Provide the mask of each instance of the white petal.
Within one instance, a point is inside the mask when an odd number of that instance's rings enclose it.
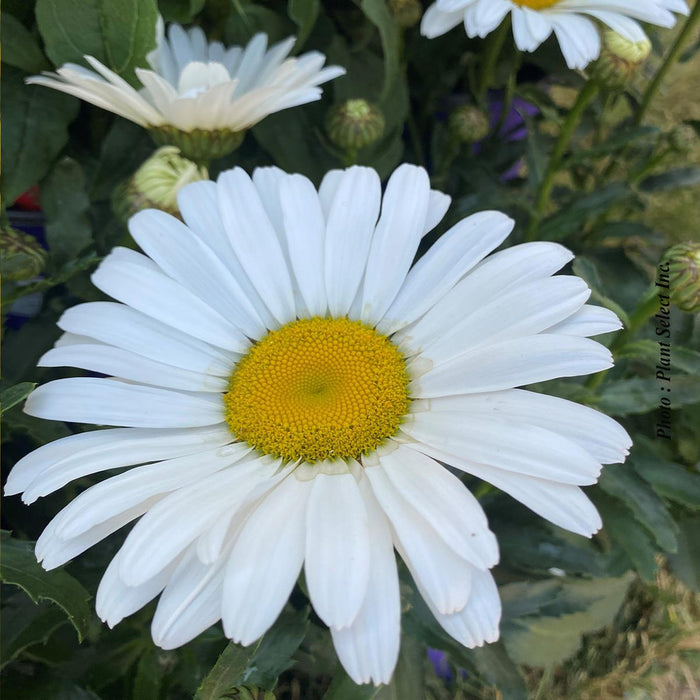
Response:
[[[623,325],[615,313],[603,307],[589,305],[585,305],[570,317],[551,327],[546,332],[551,333],[588,337],[616,331],[622,329]]]
[[[336,189],[327,219],[325,254],[325,285],[330,313],[334,317],[346,315],[358,290],[362,279],[379,210],[381,197],[381,187],[379,177],[373,169],[355,166],[343,172]]]
[[[381,457],[381,464],[395,489],[436,531],[455,552],[478,568],[487,569],[498,563],[499,555],[496,538],[488,528],[487,519],[479,503],[460,480],[432,459],[416,451],[400,447],[394,451]]]
[[[368,466],[365,460],[365,473],[371,483],[373,492],[391,523],[395,536],[395,545],[409,568],[412,575],[439,610],[448,613],[461,609],[468,600],[470,585],[470,565],[450,548],[420,514],[408,504],[393,485],[382,467]]]
[[[220,397],[207,394],[188,394],[108,379],[86,378],[67,378],[53,381],[36,388],[28,398],[23,411],[30,415],[51,420],[102,425],[147,428],[186,428],[213,425],[223,422],[224,416],[223,403]]]
[[[366,510],[354,476],[348,473],[331,475],[320,473],[314,478],[308,503],[306,527],[306,546],[305,567],[306,579],[312,604],[319,617],[330,627],[341,628],[348,626],[356,618],[366,594],[369,578],[370,540]]]
[[[337,654],[347,673],[356,683],[361,684],[372,682],[376,685],[389,682],[397,661],[400,642],[400,623],[401,615],[398,576],[390,528],[387,520],[373,494],[368,479],[363,478],[359,486],[367,512],[370,532],[370,576],[366,596],[359,613],[350,626],[339,630],[331,627],[331,633]]]
[[[271,491],[255,509],[247,520],[238,536],[227,565],[223,590],[223,622],[226,635],[238,644],[248,645],[263,635],[274,622],[284,606],[300,573],[304,558],[306,502],[312,482],[301,481],[292,474]]]
[[[579,485],[595,483],[602,467],[588,452],[572,441],[547,429],[525,424],[506,418],[466,416],[461,412],[419,412],[413,415],[414,420],[403,425],[402,429],[415,440],[476,462],[535,477]]]

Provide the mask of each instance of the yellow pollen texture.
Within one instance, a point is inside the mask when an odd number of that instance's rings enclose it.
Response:
[[[512,0],[515,4],[537,10],[544,9],[552,6],[557,4],[561,0]]]
[[[344,318],[330,319],[315,317],[293,322],[273,331],[252,347],[240,361],[231,376],[229,390],[224,397],[227,423],[235,436],[263,452],[292,461],[310,461],[357,458],[374,450],[387,438],[395,434],[409,406],[408,377],[403,357],[389,339],[363,323]]]

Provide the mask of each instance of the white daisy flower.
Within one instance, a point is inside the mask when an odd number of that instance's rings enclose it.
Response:
[[[322,91],[319,85],[344,74],[346,70],[337,66],[324,67],[325,55],[315,51],[293,58],[287,58],[295,42],[294,36],[267,49],[268,36],[261,33],[255,35],[245,48],[237,46],[227,49],[219,42],[208,43],[203,31],[197,26],[185,30],[178,24],[170,25],[167,40],[163,35],[162,22],[158,24],[157,48],[146,57],[151,69],[136,68],[136,74],[143,87],[138,91],[92,56],[84,56],[94,71],[75,64],[66,64],[54,72],[28,78],[27,83],[47,86],[75,96],[147,128],[158,143],[175,144],[189,157],[198,159],[203,149],[207,159],[227,154],[239,145],[246,130],[272,113],[320,99]]]
[[[226,636],[247,646],[262,635],[282,610],[303,566],[313,608],[330,629],[341,662],[355,682],[388,683],[396,662],[400,637],[400,597],[394,549],[399,552],[440,626],[468,648],[498,639],[501,605],[490,569],[498,562],[498,546],[479,503],[445,464],[494,484],[558,526],[589,537],[601,527],[600,517],[579,486],[596,482],[603,463],[623,462],[631,442],[618,423],[589,407],[514,387],[555,378],[588,374],[611,367],[610,351],[587,336],[618,330],[620,321],[610,311],[586,304],[590,291],[579,277],[554,275],[573,255],[556,243],[527,243],[485,257],[505,240],[514,222],[499,212],[482,212],[458,222],[412,267],[420,239],[444,217],[450,198],[431,189],[424,169],[404,164],[392,174],[383,196],[377,172],[360,166],[327,174],[318,192],[307,178],[271,168],[257,169],[252,179],[240,168],[223,173],[216,182],[191,183],[180,191],[179,208],[185,223],[157,210],[142,211],[130,219],[130,232],[145,254],[117,247],[92,275],[95,286],[117,301],[84,303],[66,311],[58,322],[65,335],[40,361],[41,367],[72,366],[107,376],[50,381],[30,394],[24,410],[35,417],[111,427],[66,437],[28,454],[12,470],[5,489],[30,503],[82,476],[132,466],[83,492],[55,517],[38,540],[35,552],[47,570],[61,565],[128,523],[138,519],[104,575],[97,594],[97,612],[111,627],[160,594],[152,626],[154,643],[168,649],[183,645],[221,618]]]
[[[428,38],[436,38],[463,22],[467,36],[484,38],[501,24],[510,12],[514,37],[518,50],[532,52],[554,32],[568,67],[582,69],[600,54],[600,38],[595,20],[603,23],[632,42],[643,41],[646,37],[639,21],[670,28],[676,23],[672,12],[689,12],[684,0],[438,0],[426,10],[421,23],[421,33]]]

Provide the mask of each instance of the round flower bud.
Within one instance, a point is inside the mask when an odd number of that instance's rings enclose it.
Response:
[[[645,37],[642,41],[634,42],[627,39],[615,32],[609,30],[604,32],[601,53],[597,61],[593,64],[590,75],[592,80],[596,81],[602,88],[612,90],[620,90],[626,86],[639,68],[644,63],[651,53],[651,42]]]
[[[34,237],[7,226],[3,226],[0,230],[0,274],[4,280],[21,281],[30,279],[41,273],[46,265],[47,253]]]
[[[698,136],[694,128],[687,124],[679,124],[668,134],[668,141],[671,148],[678,153],[685,154],[691,151],[698,142]]]
[[[448,124],[450,132],[454,139],[460,142],[467,143],[471,143],[483,140],[489,134],[490,128],[489,116],[480,108],[470,105],[463,105],[454,109],[450,114]]]
[[[671,301],[681,310],[690,313],[700,312],[700,244],[692,243],[684,243],[673,246],[666,251],[662,264],[668,264],[668,282]]]
[[[414,26],[420,19],[423,13],[423,8],[419,0],[388,0],[388,7],[395,21],[398,26],[405,29]]]
[[[125,220],[142,209],[153,208],[178,216],[177,195],[181,187],[192,182],[208,179],[207,168],[198,166],[193,162],[182,157],[178,148],[174,146],[164,146],[159,149],[139,167],[132,177],[117,190],[114,201],[114,207],[120,217]]]
[[[375,142],[382,136],[385,126],[385,120],[380,110],[373,104],[363,99],[350,99],[331,108],[328,114],[326,122],[326,130],[332,142],[344,151],[354,152]]]

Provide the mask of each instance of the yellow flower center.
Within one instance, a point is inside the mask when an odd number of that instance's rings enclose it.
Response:
[[[233,434],[260,451],[292,461],[316,462],[321,460],[357,458],[374,450],[386,439],[396,433],[409,406],[408,387],[409,380],[404,359],[394,344],[385,336],[359,321],[316,317],[292,322],[269,334],[253,346],[240,361],[230,377],[229,391],[225,394],[226,420]]]
[[[515,4],[533,9],[538,10],[544,9],[552,6],[558,3],[561,0],[512,0]]]

